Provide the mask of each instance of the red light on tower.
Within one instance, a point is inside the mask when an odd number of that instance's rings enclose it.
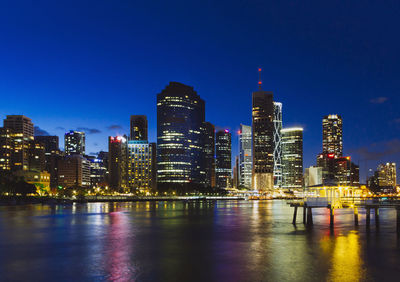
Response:
[[[328,157],[332,159],[332,157],[333,159],[335,155],[332,153],[327,155],[329,156]]]

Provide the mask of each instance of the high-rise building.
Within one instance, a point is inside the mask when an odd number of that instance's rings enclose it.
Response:
[[[281,130],[282,134],[282,188],[290,190],[297,189],[301,189],[303,186],[303,128],[285,128]]]
[[[282,103],[278,102],[274,102],[274,188],[280,188],[282,185],[282,143],[281,139],[282,137],[281,133],[282,125]]]
[[[29,170],[29,152],[28,154],[29,146],[29,142],[34,139],[34,126],[30,118],[26,117],[22,115],[7,115],[6,119],[4,119],[4,128],[10,129],[8,134],[11,136],[13,151],[11,155],[11,171],[25,170]]]
[[[100,186],[105,186],[107,170],[107,168],[104,163],[102,159],[97,158],[93,156],[86,156],[87,160],[89,161],[90,169],[90,187],[93,188],[97,188]]]
[[[160,93],[157,96],[157,166],[158,170],[157,181],[158,190],[165,191],[171,189],[176,190],[181,193],[205,186],[204,179],[204,167],[201,166],[204,163],[202,142],[203,140],[201,128],[205,120],[205,103],[195,91],[192,87],[176,82],[170,82],[168,86]]]
[[[131,140],[127,142],[128,152],[128,165],[127,169],[128,179],[128,185],[132,193],[133,192],[149,193],[153,190],[155,178],[154,178],[153,152],[154,146],[151,146],[148,141],[140,140]]]
[[[345,157],[341,157],[335,158],[335,178],[338,186],[359,186],[359,167],[352,162],[351,163],[351,159],[350,155]]]
[[[252,135],[253,139],[252,150],[253,164],[252,183],[253,189],[263,192],[272,191],[274,186],[273,176],[274,166],[274,113],[273,92],[262,91],[260,86],[260,91],[253,92],[252,97]]]
[[[127,144],[127,140],[126,136],[121,136],[111,137],[110,135],[108,145],[109,143],[108,162],[108,179],[110,188],[115,191],[122,192],[126,192],[127,190]]]
[[[41,143],[34,140],[33,140],[29,142],[28,156],[29,162],[29,170],[38,172],[45,171],[46,169],[46,163],[45,146]]]
[[[375,192],[386,193],[395,193],[396,191],[397,180],[396,173],[396,164],[394,163],[388,163],[384,164],[379,164],[373,176],[368,179],[368,185],[371,190]]]
[[[239,189],[237,188],[239,188],[239,156],[236,156],[235,159],[235,164],[233,168],[233,188]]]
[[[203,133],[204,142],[203,140],[204,160],[204,166],[203,164],[205,175],[205,187],[215,187],[215,133],[215,129],[214,125],[209,122],[205,122],[203,125],[204,135]]]
[[[324,117],[322,122],[323,132],[323,154],[333,154],[337,157],[342,157],[343,153],[342,126],[342,120],[341,116],[335,114],[331,114]]]
[[[13,144],[14,146],[12,135],[13,137],[12,129],[1,127],[0,130],[0,172],[3,171],[11,171],[12,165],[12,155],[14,148]]]
[[[239,152],[238,177],[239,187],[251,188],[252,172],[252,131],[251,126],[241,124],[239,132]]]
[[[147,117],[144,115],[131,115],[130,120],[130,140],[136,140],[147,141],[148,139],[148,124]]]
[[[229,188],[231,180],[231,172],[232,168],[231,163],[231,133],[227,130],[220,130],[216,132],[216,140],[215,144],[216,144],[215,150],[216,154],[216,186],[219,188]]]
[[[57,136],[35,136],[34,139],[35,141],[43,144],[45,148],[46,155],[49,154],[50,154],[53,152],[59,151],[59,137]]]
[[[65,134],[65,151],[66,155],[79,154],[84,155],[85,153],[85,134],[84,132],[74,131],[70,131],[66,133]]]
[[[78,154],[73,154],[75,155],[70,155],[66,156],[58,161],[58,186],[69,188],[74,188],[81,187],[88,188],[90,185],[90,164],[88,160],[83,156]]]

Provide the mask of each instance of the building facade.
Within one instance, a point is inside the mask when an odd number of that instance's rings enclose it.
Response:
[[[231,184],[232,171],[231,158],[231,133],[227,130],[221,130],[216,132],[216,140],[215,144],[216,144],[215,150],[216,154],[216,186],[221,189],[230,188]]]
[[[243,187],[246,188],[251,189],[252,185],[251,186],[252,176],[252,131],[251,126],[241,124],[239,132],[239,150],[238,177],[239,187]]]
[[[109,143],[108,164],[108,180],[111,190],[119,192],[127,192],[128,188],[127,182],[128,178],[127,171],[127,136],[121,136],[111,137],[110,135],[108,145]]]
[[[282,134],[282,189],[292,190],[299,189],[303,188],[303,128],[285,128],[281,130]]]
[[[205,170],[203,166],[204,161],[203,154],[204,150],[202,145],[203,137],[201,128],[205,120],[205,103],[192,87],[176,82],[170,82],[168,86],[160,93],[157,96],[157,168],[158,172],[157,179],[157,183],[158,189],[162,191],[173,190],[183,193],[197,188],[205,186],[204,180]]]
[[[214,188],[216,186],[215,171],[215,129],[214,125],[209,122],[205,122],[203,125],[203,132],[204,130],[203,136],[204,140],[203,143],[204,157],[203,155],[204,161],[204,166],[203,164],[205,174],[204,175],[204,179],[205,187],[210,187]]]
[[[68,155],[58,161],[58,186],[66,188],[79,188],[77,187],[89,188],[91,179],[90,178],[90,164],[88,160],[83,156],[78,154]]]
[[[147,117],[144,115],[131,115],[130,120],[130,140],[136,140],[147,141],[148,139],[148,124]]]
[[[324,117],[322,122],[323,136],[323,154],[333,154],[337,157],[342,157],[343,153],[343,141],[342,120],[341,116],[335,114],[331,114]]]
[[[65,153],[66,155],[79,154],[84,155],[85,153],[85,134],[84,132],[76,131],[70,131],[66,133],[65,134],[64,138],[65,142]]]
[[[282,103],[278,102],[274,102],[274,188],[281,188],[282,184],[282,140],[281,142],[282,136],[281,132],[282,128]]]
[[[252,154],[253,162],[252,183],[253,189],[263,192],[272,192],[274,185],[273,177],[274,165],[274,112],[273,93],[270,92],[260,90],[252,93]]]
[[[322,185],[323,184],[322,171],[322,167],[315,166],[311,166],[311,167],[305,169],[304,180],[305,187],[309,187]]]

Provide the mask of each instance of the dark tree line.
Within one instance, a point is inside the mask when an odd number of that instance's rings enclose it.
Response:
[[[36,189],[35,185],[25,182],[21,177],[17,177],[12,174],[13,173],[7,172],[1,172],[0,175],[0,195],[4,195],[6,193],[10,194],[8,195],[13,195],[20,194],[24,196],[28,194],[36,193]]]

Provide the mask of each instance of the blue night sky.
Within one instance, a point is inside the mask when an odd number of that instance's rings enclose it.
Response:
[[[378,162],[399,161],[400,149],[399,75],[400,47],[400,1],[285,1],[204,1],[2,1],[0,5],[0,119],[9,114],[23,114],[31,118],[35,124],[50,134],[62,136],[69,129],[86,128],[88,153],[107,149],[107,136],[128,133],[130,114],[144,114],[148,116],[150,141],[156,141],[156,96],[171,80],[191,85],[206,102],[206,119],[219,127],[237,131],[240,123],[251,124],[251,92],[257,90],[257,67],[263,67],[263,89],[274,92],[274,99],[283,103],[283,126],[304,126],[304,167],[314,165],[316,156],[322,149],[322,116],[334,113],[342,115],[344,122],[344,152],[361,165],[360,172],[364,177],[367,166],[374,168]],[[237,133],[233,137],[233,155],[237,154]]]

